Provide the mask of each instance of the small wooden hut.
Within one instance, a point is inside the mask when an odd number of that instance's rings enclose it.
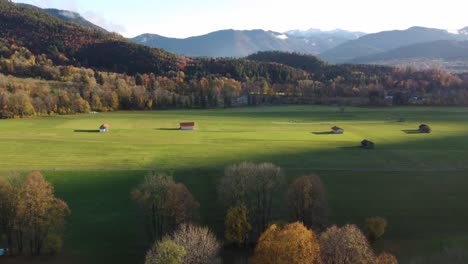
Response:
[[[375,146],[374,142],[367,140],[363,140],[361,143],[361,148],[366,149],[374,149],[375,147]]]
[[[180,123],[180,130],[185,130],[190,131],[195,130],[195,123],[193,122],[184,122]]]
[[[344,134],[344,129],[343,129],[339,127],[335,126],[330,129],[332,129],[332,133],[335,134]]]
[[[101,134],[102,133],[106,133],[110,131],[110,126],[108,124],[104,124],[102,125],[101,125],[99,130]]]
[[[428,125],[424,124],[421,124],[419,127],[419,132],[422,133],[431,133],[431,129]]]

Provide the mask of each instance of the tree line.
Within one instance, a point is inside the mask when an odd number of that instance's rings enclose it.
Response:
[[[308,72],[276,63],[257,62],[240,59],[199,59],[192,61],[185,66],[185,70],[170,71],[161,76],[152,73],[129,75],[120,73],[99,71],[82,67],[58,65],[46,55],[35,55],[31,51],[11,40],[0,40],[0,110],[18,116],[85,113],[92,111],[143,110],[186,108],[213,108],[273,104],[328,104],[351,105],[384,105],[390,103],[398,105],[416,104],[437,105],[465,105],[468,101],[468,78],[464,75],[456,75],[439,70],[418,71],[408,68],[391,68],[375,66],[353,66],[349,65],[331,66],[319,63],[315,72]],[[301,58],[300,54],[282,54],[280,58]]]

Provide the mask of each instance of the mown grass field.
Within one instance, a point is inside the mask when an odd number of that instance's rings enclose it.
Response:
[[[377,245],[378,250],[383,248],[397,254],[403,259],[434,253],[445,247],[468,247],[468,145],[468,108],[348,108],[341,114],[336,107],[295,106],[201,111],[127,112],[0,121],[0,166],[5,176],[15,171],[42,170],[55,185],[58,195],[69,203],[72,213],[67,229],[65,253],[59,261],[85,263],[138,263],[144,256],[144,245],[129,193],[143,178],[149,170],[160,170],[173,174],[177,180],[186,184],[201,204],[201,221],[222,234],[224,213],[216,199],[216,184],[225,166],[241,161],[272,162],[285,168],[289,180],[304,174],[315,173],[321,175],[329,192],[333,222],[341,224],[350,223],[362,224],[365,218],[371,216],[383,216],[389,220],[389,228],[384,240]],[[196,121],[198,131],[188,132],[174,130],[182,121]],[[422,123],[430,124],[433,134],[408,133]],[[103,123],[111,124],[111,132],[106,134],[82,132],[76,130],[96,130]],[[376,150],[362,150],[357,147],[364,138],[376,142]],[[347,130],[344,135],[325,135],[334,124]],[[277,219],[287,219],[286,209],[278,203],[275,211]],[[283,194],[277,194],[280,202]],[[406,122],[397,122],[402,117]]]

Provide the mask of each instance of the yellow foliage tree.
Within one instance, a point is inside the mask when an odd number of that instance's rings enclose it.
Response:
[[[261,236],[255,250],[255,254],[251,260],[253,264],[311,264],[320,263],[320,248],[318,240],[313,231],[309,230],[301,223],[297,222],[297,223],[290,224],[282,228],[275,224],[269,227]]]
[[[251,226],[248,220],[248,210],[244,207],[234,207],[229,210],[226,217],[225,224],[225,236],[227,240],[232,243],[236,243],[238,246],[242,246],[247,240],[249,234],[251,230]]]

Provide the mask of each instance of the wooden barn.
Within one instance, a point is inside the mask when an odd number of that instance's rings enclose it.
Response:
[[[101,125],[99,130],[101,134],[102,133],[105,133],[110,131],[110,126],[108,124],[104,124],[102,125]]]
[[[195,130],[195,123],[193,122],[182,122],[184,123],[180,123],[180,130],[192,131]]]
[[[332,129],[332,133],[335,134],[344,134],[344,129],[343,129],[339,127],[335,126],[330,129]]]
[[[431,133],[431,129],[428,125],[424,124],[421,124],[419,127],[419,132],[422,133]]]
[[[374,149],[375,147],[375,146],[374,142],[367,140],[363,140],[361,143],[361,148],[366,149]]]

